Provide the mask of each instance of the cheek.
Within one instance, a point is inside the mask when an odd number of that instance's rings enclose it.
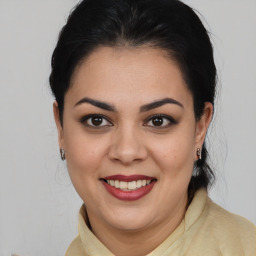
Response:
[[[90,176],[97,176],[97,170],[102,162],[106,154],[107,148],[107,143],[102,140],[96,136],[86,136],[82,133],[76,133],[65,137],[65,146],[67,153],[66,157],[67,159],[67,163],[69,172],[72,179],[84,179]]]
[[[164,140],[159,143],[154,143],[154,150],[152,150],[152,154],[155,160],[164,172],[169,176],[175,177],[178,175],[186,174],[190,175],[192,171],[193,167],[194,159],[194,143],[193,136],[184,136],[184,132],[181,136],[170,136],[170,138]]]
[[[65,146],[67,149],[67,166],[70,178],[72,182],[74,187],[79,195],[86,204],[86,205],[96,207],[97,203],[97,198],[95,198],[99,191],[98,192],[99,187],[97,183],[99,178],[101,167],[104,160],[106,150],[103,141],[98,141],[97,139],[93,139],[89,137],[81,136],[77,136],[80,134],[76,134],[65,138]]]

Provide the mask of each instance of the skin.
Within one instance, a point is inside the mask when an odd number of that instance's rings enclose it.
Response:
[[[134,48],[119,48],[101,47],[92,53],[76,70],[73,76],[72,85],[65,95],[63,127],[60,123],[57,102],[54,103],[54,113],[59,135],[59,146],[65,149],[67,164],[72,183],[80,196],[85,203],[93,233],[116,255],[144,255],[149,253],[167,238],[182,221],[187,207],[187,189],[192,174],[194,162],[197,158],[196,152],[197,148],[201,148],[212,116],[213,108],[211,103],[206,102],[204,112],[200,120],[196,121],[193,110],[193,98],[184,81],[180,70],[176,63],[169,58],[163,50],[146,47]],[[134,201],[123,201],[116,198],[107,192],[99,178],[117,174],[126,175],[140,174],[155,177],[157,181],[153,188],[146,196]],[[168,103],[150,110],[141,112],[141,106],[169,97],[183,105]],[[115,111],[104,110],[89,103],[76,104],[84,97],[104,102],[114,107]],[[104,120],[100,127],[92,127],[91,119],[80,121],[87,114],[97,114],[104,115],[108,120]],[[155,126],[150,116],[158,114],[169,116],[176,121],[170,122],[167,118],[162,118],[163,125]]]

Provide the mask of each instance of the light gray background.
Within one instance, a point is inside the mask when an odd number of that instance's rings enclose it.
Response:
[[[77,215],[81,202],[69,181],[66,169],[59,157],[55,127],[52,114],[52,97],[47,83],[50,70],[50,58],[57,38],[57,34],[67,18],[69,11],[78,1],[75,0],[0,0],[0,164],[1,168],[0,179],[0,256],[18,253],[22,256],[46,256],[64,255],[65,250],[77,232]],[[212,38],[215,48],[216,63],[219,71],[220,88],[214,122],[209,134],[209,147],[211,158],[217,173],[217,183],[211,191],[211,197],[222,206],[231,211],[244,216],[256,224],[256,170],[255,166],[256,152],[256,63],[256,0],[188,0],[184,1],[196,8],[205,18],[208,28],[212,33]]]

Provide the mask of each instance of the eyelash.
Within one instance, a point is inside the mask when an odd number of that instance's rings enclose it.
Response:
[[[90,114],[85,116],[80,119],[80,122],[88,127],[94,128],[98,129],[102,127],[106,127],[113,126],[113,124],[106,116],[99,114]],[[105,125],[101,125],[97,126],[98,125],[88,124],[88,121],[93,118],[102,118],[102,120],[104,120],[108,122],[110,124]]]
[[[156,114],[158,115],[153,115],[147,118],[145,122],[144,126],[147,126],[152,127],[158,129],[163,129],[168,127],[174,124],[177,124],[177,121],[173,118],[170,116],[163,114]],[[165,119],[169,122],[167,123],[169,124],[161,126],[147,125],[148,122],[152,122],[154,118],[155,119],[157,118]]]
[[[163,129],[168,127],[174,124],[177,124],[177,121],[173,118],[170,116],[163,114],[156,114],[158,115],[153,115],[147,118],[143,123],[144,123],[143,126],[146,126],[158,129]],[[80,122],[88,127],[98,129],[104,127],[108,127],[113,126],[112,120],[111,122],[110,119],[103,115],[99,114],[90,114],[85,116],[80,119]],[[160,126],[148,125],[148,123],[154,121],[152,120],[157,118],[159,118],[164,119],[168,121],[168,124],[163,126],[162,125]],[[88,124],[89,119],[92,123],[92,118],[100,118],[104,121],[109,123],[107,124],[101,125],[101,124],[97,126],[98,125]]]

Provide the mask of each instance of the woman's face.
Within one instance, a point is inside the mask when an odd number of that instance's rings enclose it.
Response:
[[[197,158],[196,153],[197,148],[201,148],[208,125],[211,119],[212,107],[210,103],[205,104],[205,111],[199,122],[195,121],[192,96],[184,81],[180,70],[174,61],[168,58],[163,50],[148,48],[118,48],[102,47],[93,52],[77,69],[73,75],[72,84],[65,97],[63,120],[63,127],[59,124],[57,104],[54,108],[59,135],[59,144],[65,151],[68,169],[73,184],[78,193],[85,203],[90,220],[100,226],[122,230],[136,231],[158,226],[169,225],[174,221],[179,222],[184,215],[187,202],[187,188],[192,174],[194,162]]]

